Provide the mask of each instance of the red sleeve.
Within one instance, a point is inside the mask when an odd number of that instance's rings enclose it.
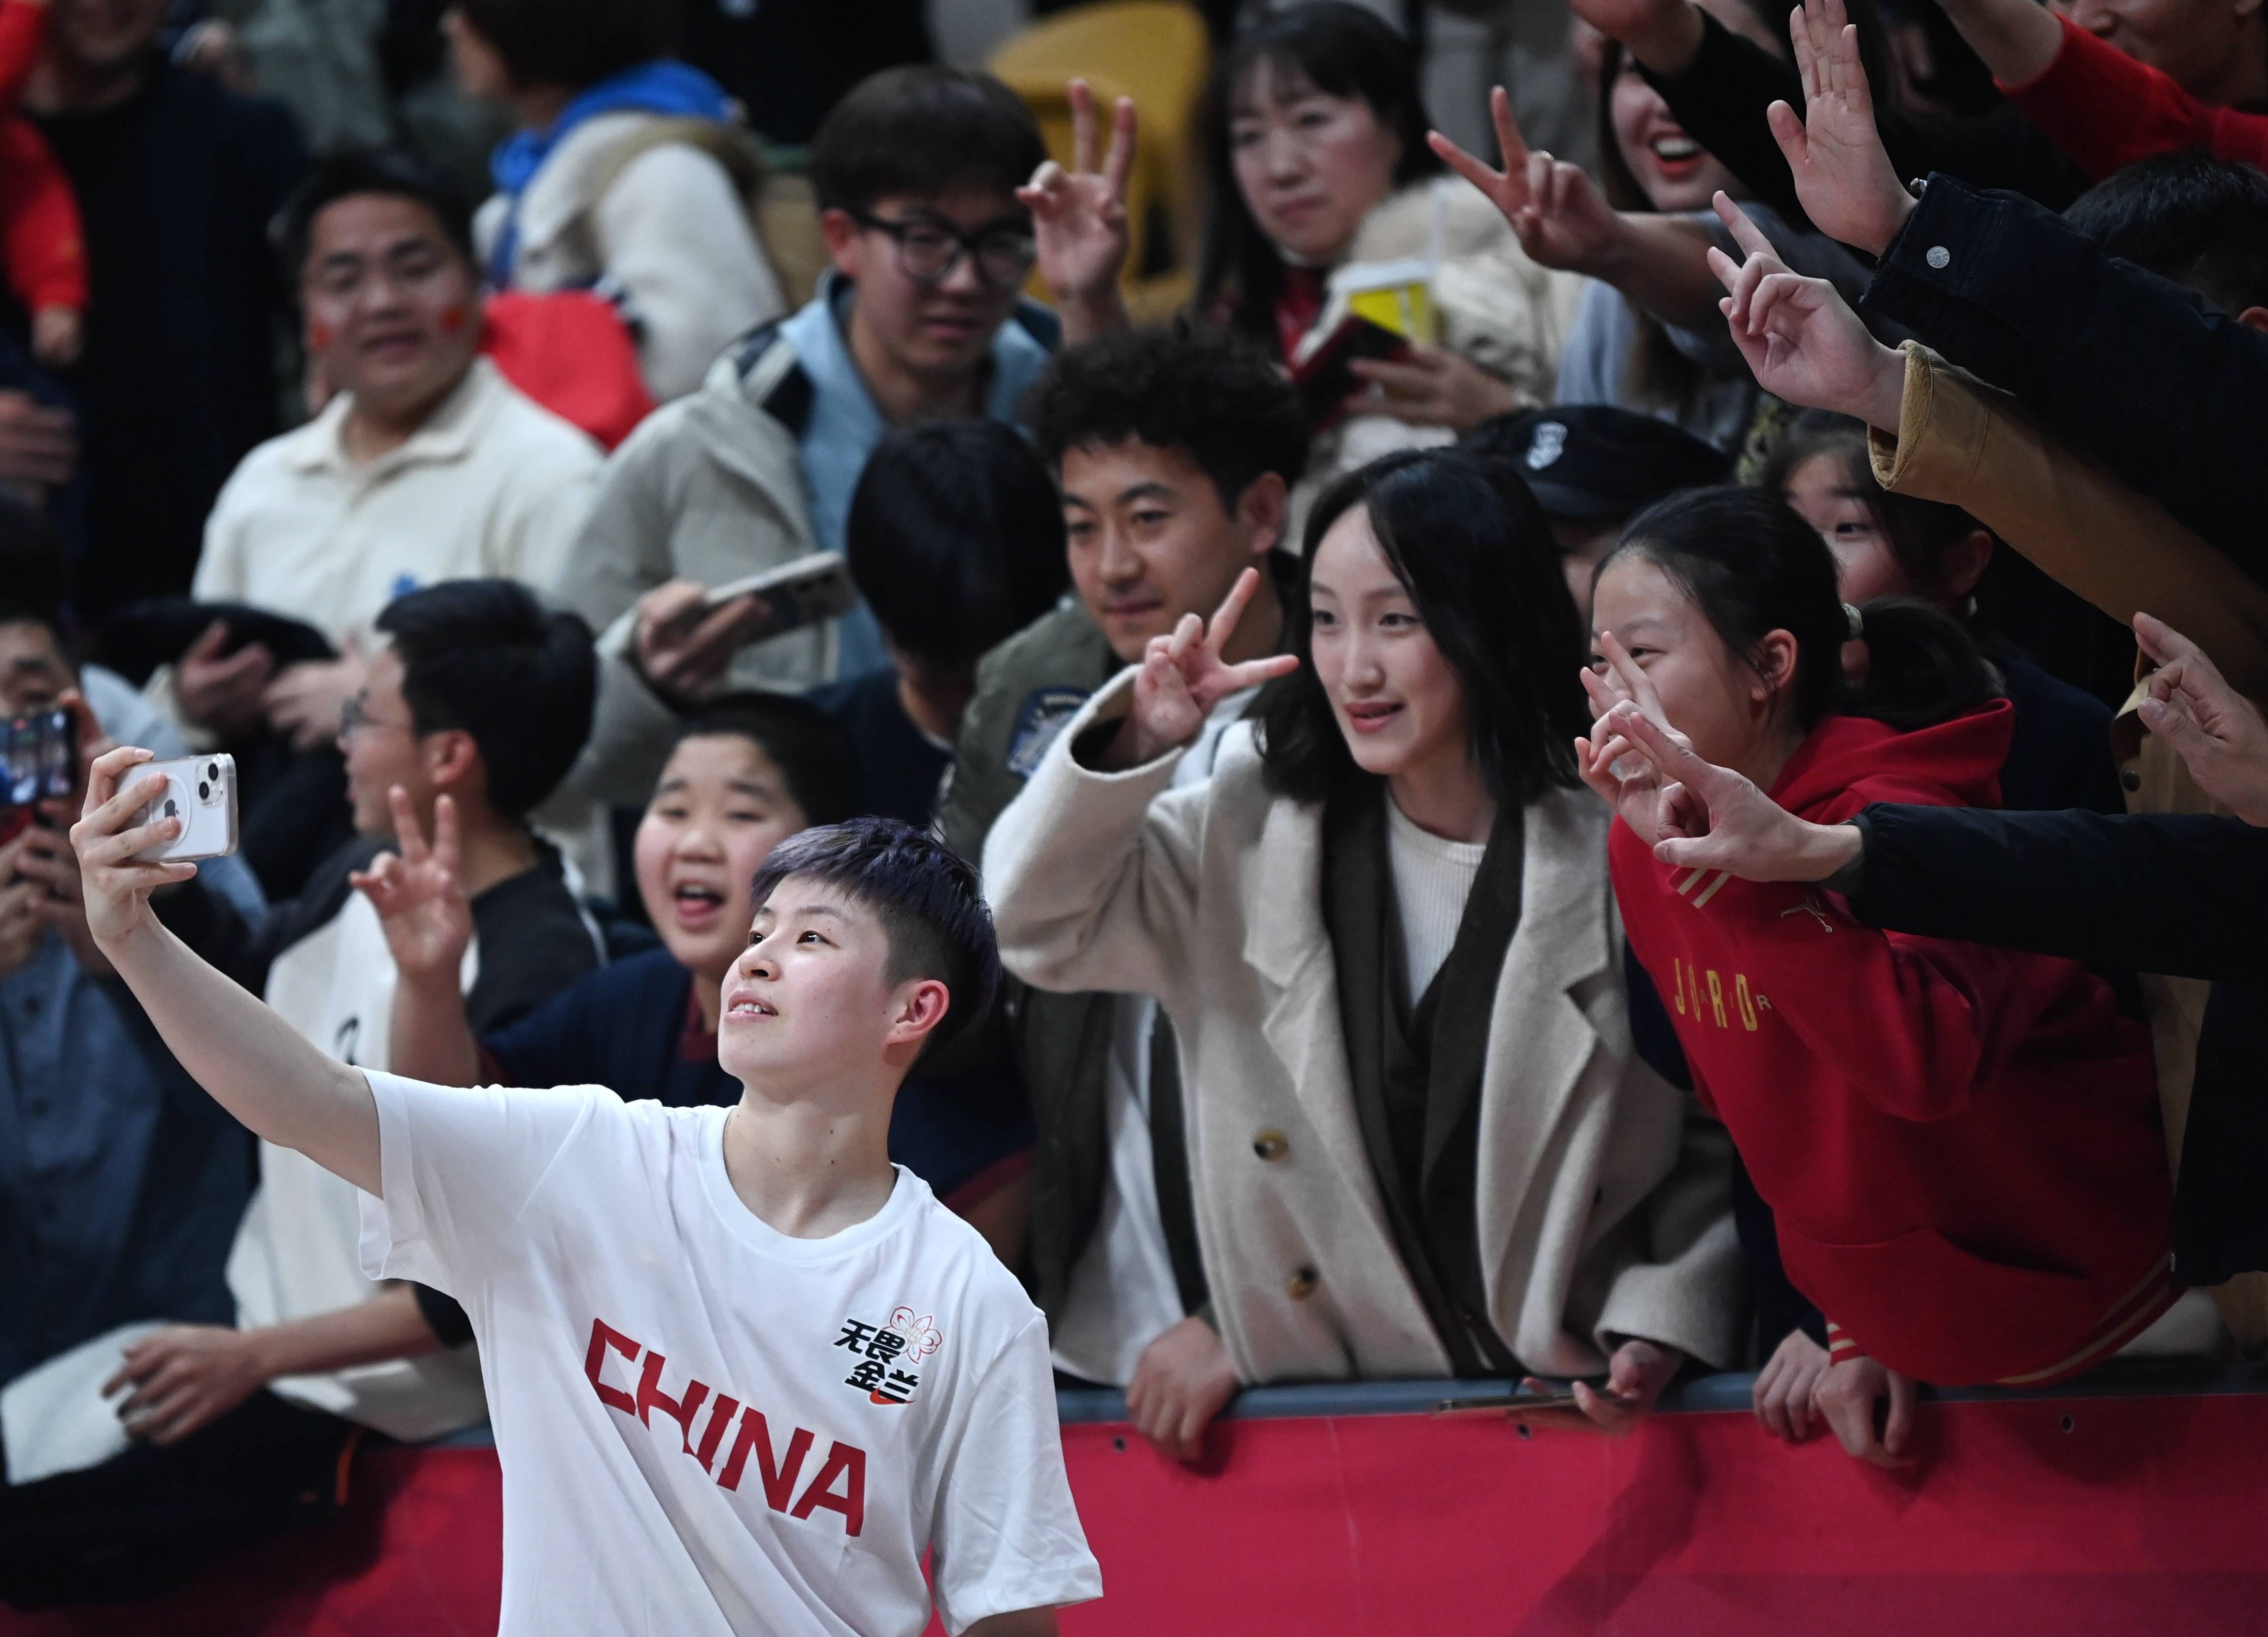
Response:
[[[0,112],[13,113],[37,56],[45,32],[48,11],[48,0],[0,0]]]
[[[67,178],[36,128],[21,117],[0,118],[0,256],[9,285],[32,311],[55,306],[84,312],[90,299],[81,219]]]
[[[2268,167],[2268,117],[2212,107],[2194,99],[2162,71],[2140,63],[2065,19],[2063,43],[2047,72],[2026,87],[2003,89],[2007,96],[2091,178],[2099,180],[2138,159],[2199,145],[2226,159]]]

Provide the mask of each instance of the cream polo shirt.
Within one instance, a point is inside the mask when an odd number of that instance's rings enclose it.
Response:
[[[343,394],[308,424],[263,443],[246,456],[224,488],[210,517],[192,594],[201,601],[245,602],[305,621],[336,639],[351,633],[367,641],[378,615],[395,596],[439,580],[487,577],[516,579],[544,595],[552,593],[595,488],[603,457],[593,440],[512,387],[483,357],[424,425],[400,447],[357,468],[340,441],[350,400]]]

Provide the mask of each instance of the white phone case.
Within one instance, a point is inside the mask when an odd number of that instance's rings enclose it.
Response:
[[[183,830],[170,841],[136,856],[149,862],[195,860],[229,855],[237,850],[239,815],[236,769],[232,756],[217,754],[146,763],[129,771],[127,783],[138,785],[154,774],[166,778],[166,790],[140,811],[133,822],[137,826],[171,816],[183,820]]]

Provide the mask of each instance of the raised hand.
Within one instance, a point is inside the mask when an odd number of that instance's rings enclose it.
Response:
[[[1623,768],[1637,778],[1632,762],[1649,766],[1657,787],[1654,852],[1659,860],[1674,867],[1726,871],[1741,879],[1757,881],[1815,881],[1826,879],[1855,858],[1861,849],[1860,834],[1853,825],[1815,825],[1785,810],[1742,774],[1706,762],[1693,751],[1688,740],[1626,701],[1605,711],[1594,734],[1604,734],[1618,752]]]
[[[469,900],[462,886],[459,824],[453,800],[445,793],[435,800],[433,836],[430,846],[404,788],[395,785],[388,792],[398,853],[379,853],[368,871],[350,875],[350,884],[364,893],[379,913],[393,956],[404,981],[458,984],[463,955],[474,933]]]
[[[1498,171],[1465,151],[1441,132],[1432,132],[1428,139],[1436,154],[1493,202],[1507,220],[1529,257],[1543,266],[1604,276],[1608,261],[1627,237],[1622,219],[1580,166],[1555,160],[1548,152],[1528,150],[1513,116],[1506,88],[1498,85],[1491,93],[1491,107],[1504,170]]]
[[[1033,214],[1039,270],[1065,318],[1067,342],[1084,340],[1125,321],[1118,283],[1130,245],[1125,199],[1138,143],[1136,107],[1130,98],[1120,97],[1114,108],[1110,145],[1099,168],[1096,160],[1096,113],[1092,88],[1084,78],[1074,78],[1067,86],[1073,122],[1073,166],[1068,172],[1052,159],[1042,163],[1016,196]]]
[[[144,825],[133,823],[141,810],[165,791],[165,779],[153,777],[126,783],[135,768],[154,759],[149,749],[122,746],[97,757],[89,770],[82,815],[69,834],[78,860],[81,899],[90,933],[105,955],[114,959],[127,940],[156,924],[147,902],[155,889],[192,879],[197,872],[194,862],[144,860],[136,855],[176,837],[183,828],[179,817],[161,817]]]
[[[1668,727],[1658,694],[1641,668],[1611,631],[1601,631],[1597,645],[1607,664],[1603,672],[1586,667],[1580,676],[1597,717],[1589,735],[1574,741],[1579,769],[1587,784],[1650,846],[1654,844],[1660,825],[1662,790],[1666,781],[1652,760],[1631,753],[1631,742],[1616,720],[1625,708]]]
[[[1876,129],[1870,89],[1860,60],[1856,27],[1846,23],[1843,0],[1807,0],[1790,18],[1792,42],[1808,105],[1800,121],[1785,101],[1774,101],[1766,111],[1769,124],[1791,168],[1798,197],[1816,227],[1837,240],[1878,256],[1893,240],[1917,203],[1898,180]]]
[[[1728,195],[1719,192],[1713,205],[1745,254],[1738,263],[1712,246],[1708,252],[1709,266],[1729,293],[1718,303],[1727,321],[1733,341],[1764,390],[1791,403],[1848,414],[1892,433],[1899,427],[1904,376],[1904,356],[1877,342],[1830,282],[1797,276],[1786,268],[1760,229]]]
[[[2146,728],[2176,749],[2200,788],[2250,825],[2268,825],[2268,725],[2257,706],[2236,693],[2198,645],[2146,613],[2136,615],[2133,624],[2139,646],[2159,666],[2147,680],[2148,696],[2138,708]]]
[[[1121,735],[1132,765],[1146,763],[1193,740],[1215,706],[1230,695],[1297,669],[1295,655],[1276,655],[1231,665],[1220,657],[1259,583],[1258,570],[1248,567],[1241,572],[1209,623],[1187,613],[1170,635],[1152,638],[1135,681],[1131,712]]]

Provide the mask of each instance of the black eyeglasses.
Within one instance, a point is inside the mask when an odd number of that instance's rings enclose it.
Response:
[[[1037,259],[1035,238],[1027,229],[1005,226],[988,227],[972,235],[929,217],[894,221],[859,212],[851,214],[862,227],[886,233],[895,241],[899,268],[908,277],[924,284],[935,284],[948,277],[964,255],[972,257],[983,280],[998,290],[1021,286]]]

